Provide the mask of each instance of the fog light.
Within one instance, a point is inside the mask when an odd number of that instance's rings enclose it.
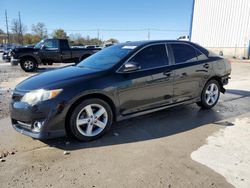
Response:
[[[33,131],[36,132],[40,132],[41,129],[44,123],[44,121],[39,122],[41,121],[35,121],[33,125]]]

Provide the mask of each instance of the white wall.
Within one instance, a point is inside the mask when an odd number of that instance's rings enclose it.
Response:
[[[205,47],[234,48],[237,46],[237,48],[248,48],[249,44],[250,36],[250,0],[194,0],[194,7],[192,27],[191,41],[199,44]]]

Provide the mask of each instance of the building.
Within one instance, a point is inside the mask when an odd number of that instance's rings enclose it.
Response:
[[[8,38],[7,34],[0,34],[0,44],[4,44],[8,43]]]
[[[249,58],[250,52],[250,0],[193,0],[193,8],[191,25],[190,32],[190,40],[203,46],[213,51],[218,54],[221,52],[226,56],[237,57],[245,57]]]

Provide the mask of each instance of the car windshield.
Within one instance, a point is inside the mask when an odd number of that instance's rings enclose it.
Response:
[[[118,44],[104,49],[98,52],[86,59],[80,62],[77,66],[80,67],[84,67],[98,69],[106,69],[110,68],[116,64],[121,60],[133,50],[138,46],[125,45],[123,44]]]
[[[37,43],[34,47],[36,49],[40,49],[43,44],[44,44],[44,40],[41,40],[41,41]]]

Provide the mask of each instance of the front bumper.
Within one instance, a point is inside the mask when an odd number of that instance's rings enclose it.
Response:
[[[9,55],[5,54],[2,56],[2,59],[6,61],[10,61],[11,59]]]
[[[65,117],[62,113],[62,107],[55,101],[46,101],[37,105],[31,106],[26,103],[21,102],[18,98],[17,94],[13,94],[12,99],[10,106],[10,113],[12,125],[15,130],[27,136],[38,139],[48,139],[53,138],[62,137],[66,135],[65,126]],[[41,123],[38,129],[37,123]]]
[[[18,132],[25,135],[36,139],[43,140],[54,138],[62,137],[65,136],[65,132],[63,131],[44,132],[38,132],[40,133],[34,132],[33,132],[30,130],[28,130],[21,126],[20,124],[12,123],[13,128]]]
[[[229,81],[229,79],[230,79],[232,78],[228,75],[221,77],[221,81],[223,85],[227,85]]]
[[[11,65],[15,66],[19,64],[20,63],[20,59],[11,59]]]

